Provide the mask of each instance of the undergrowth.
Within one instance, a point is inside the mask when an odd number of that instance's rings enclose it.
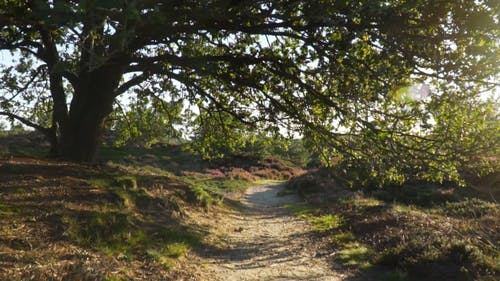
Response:
[[[68,238],[80,245],[93,248],[101,252],[131,260],[146,256],[150,257],[169,268],[172,266],[174,260],[180,257],[191,248],[199,243],[200,238],[198,235],[181,228],[170,225],[165,221],[164,226],[158,219],[159,214],[150,213],[148,208],[159,200],[150,195],[147,190],[138,186],[136,176],[114,176],[109,176],[88,180],[92,185],[101,188],[106,189],[116,195],[118,199],[113,209],[102,209],[98,211],[81,211],[77,213],[63,215],[62,220],[67,227],[64,234]]]
[[[332,184],[332,195],[328,195],[328,188],[322,195],[317,189],[308,187],[309,193],[301,193],[312,205],[287,206],[296,215],[304,218],[312,224],[312,235],[325,242],[325,247],[332,252],[333,261],[347,271],[355,271],[359,277],[382,281],[481,280],[498,280],[500,272],[500,249],[498,243],[500,236],[500,209],[498,204],[473,197],[467,197],[458,191],[427,184],[419,190],[416,186],[392,187],[374,192],[355,192],[351,189]],[[295,191],[307,189],[294,186]],[[321,181],[309,179],[306,183]]]

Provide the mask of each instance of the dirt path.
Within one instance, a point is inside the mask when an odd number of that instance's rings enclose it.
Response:
[[[251,187],[240,200],[241,205],[233,209],[210,214],[195,218],[198,222],[202,222],[209,231],[208,239],[214,247],[206,249],[196,270],[196,279],[203,280],[302,280],[341,280],[339,276],[331,270],[331,267],[321,255],[317,253],[314,244],[303,235],[310,230],[310,226],[302,220],[290,214],[284,205],[299,203],[299,199],[292,195],[278,197],[277,194],[283,187],[267,185]]]

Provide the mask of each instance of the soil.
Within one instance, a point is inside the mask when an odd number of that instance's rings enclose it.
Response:
[[[301,200],[295,195],[280,196],[276,194],[284,187],[281,185],[263,185],[250,188],[237,200],[225,203],[233,208],[224,208],[212,213],[189,213],[190,219],[204,226],[207,232],[207,242],[214,247],[201,250],[194,269],[193,280],[319,280],[323,281],[340,280],[342,276],[334,271],[331,264],[327,262],[327,256],[320,253],[316,244],[307,234],[311,231],[310,225],[302,219],[295,216],[286,208],[286,204],[301,204]]]

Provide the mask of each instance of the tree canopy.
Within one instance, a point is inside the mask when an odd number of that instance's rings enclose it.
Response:
[[[447,169],[444,163],[462,163],[461,157],[476,145],[478,132],[488,133],[492,138],[482,140],[489,153],[498,139],[498,111],[491,106],[481,112],[480,92],[498,87],[498,1],[440,0],[338,1],[328,0],[308,1],[290,0],[244,1],[232,0],[188,1],[166,0],[83,0],[79,1],[3,0],[0,4],[0,49],[15,51],[16,65],[2,65],[0,113],[44,132],[52,142],[52,154],[79,161],[91,161],[95,156],[105,120],[114,111],[116,98],[126,94],[140,93],[139,97],[161,100],[171,105],[190,104],[202,116],[225,116],[232,127],[233,119],[253,129],[262,128],[276,132],[285,128],[300,132],[311,146],[328,162],[332,155],[341,155],[346,159],[365,159],[374,173],[392,170],[385,165],[399,161],[411,169]],[[434,98],[430,100],[408,99],[407,88],[425,82]],[[450,144],[450,134],[466,141],[463,145]],[[484,116],[480,127],[468,122]],[[457,165],[452,164],[449,169],[455,171]]]

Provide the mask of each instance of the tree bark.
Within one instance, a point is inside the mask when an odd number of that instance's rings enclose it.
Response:
[[[106,116],[111,112],[112,103],[104,102],[100,104],[97,102],[90,102],[81,106],[82,110],[77,113],[72,113],[69,120],[61,132],[61,137],[58,146],[59,155],[64,158],[72,161],[83,162],[93,162],[96,158],[101,139],[102,127]]]
[[[112,112],[115,96],[115,92],[119,84],[123,71],[121,66],[117,64],[109,64],[93,71],[80,74],[79,81],[70,105],[69,116],[62,128],[60,128],[61,135],[58,145],[58,152],[61,157],[72,161],[81,162],[91,162],[95,161],[101,141],[101,136],[105,119]]]

